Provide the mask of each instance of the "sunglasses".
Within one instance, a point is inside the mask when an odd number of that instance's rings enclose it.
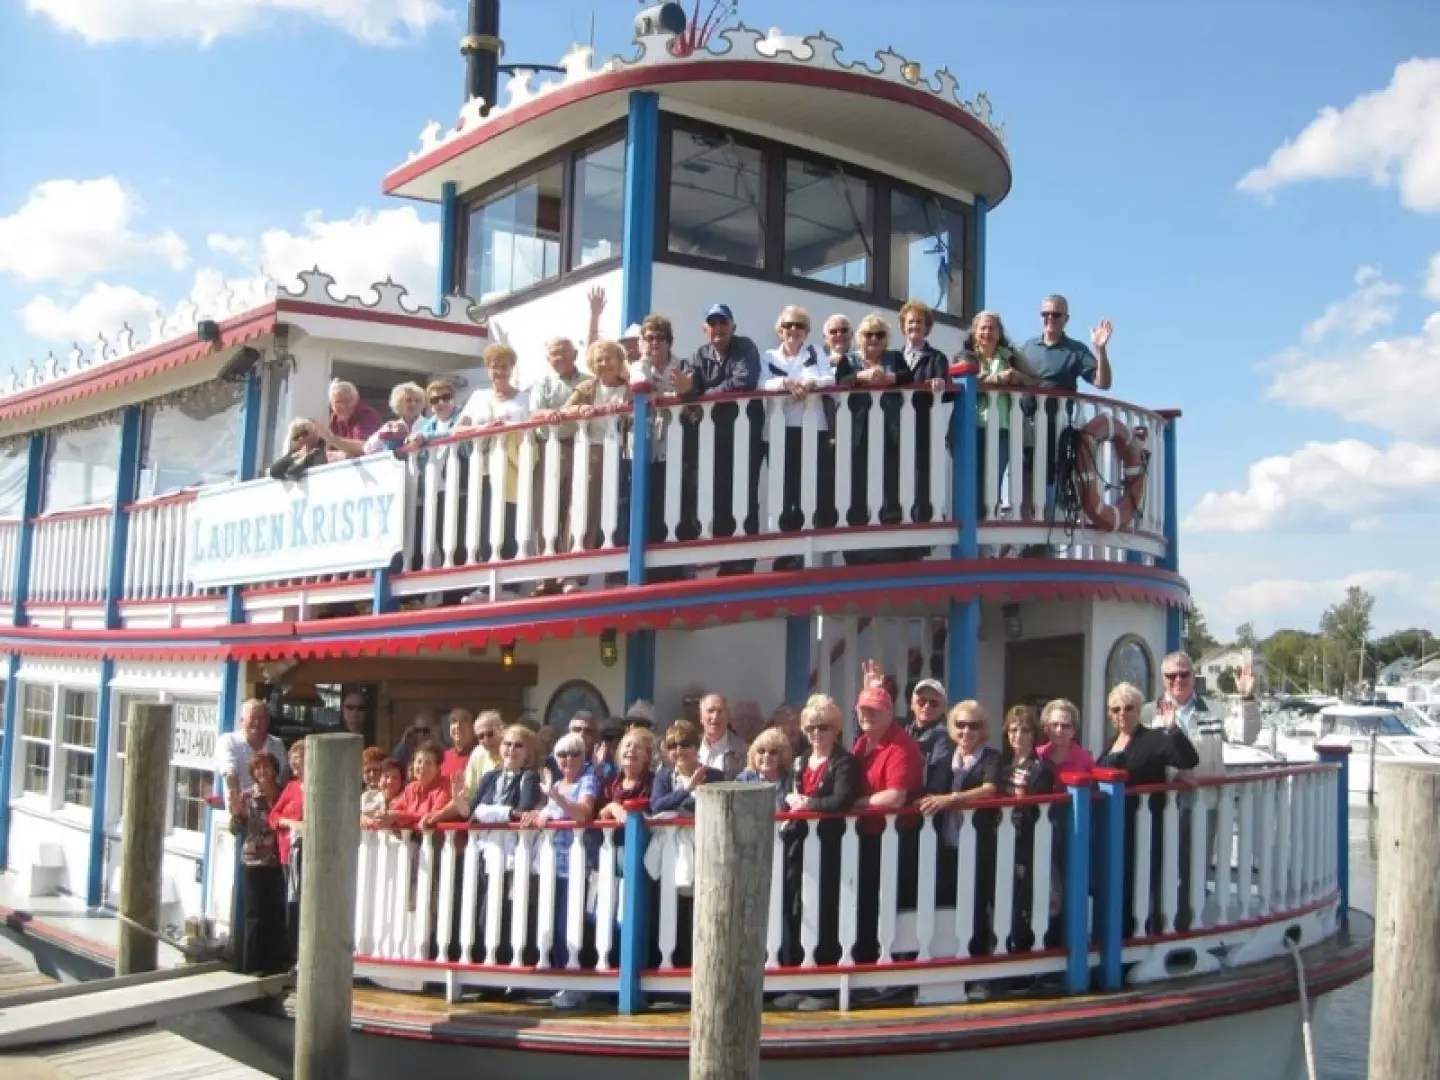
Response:
[[[943,702],[938,699],[927,697],[917,697],[915,703],[917,708],[939,708],[943,707]]]
[[[1063,320],[1068,317],[1068,313],[1064,312],[1048,311],[1041,310],[1040,314],[1042,321]]]
[[[706,320],[706,325],[712,327],[720,327],[730,325],[730,321],[719,316]]]
[[[958,730],[980,730],[983,725],[977,721],[955,721],[953,726]]]
[[[863,331],[860,336],[866,339],[882,339],[888,337],[888,332],[884,331]]]
[[[499,738],[499,732],[489,730],[476,733],[477,740],[488,741],[494,739]]]
[[[357,703],[347,702],[342,706],[345,711],[361,711],[365,707],[363,703]]]
[[[580,757],[582,752],[575,750],[568,750],[566,751],[557,751],[555,755],[556,759],[562,759]]]
[[[1108,709],[1109,714],[1116,715],[1135,712],[1137,707],[1131,705],[1126,705],[1122,706],[1110,706]]]
[[[834,730],[834,726],[827,724],[814,724],[803,728],[804,732],[813,734],[818,732]]]
[[[661,343],[668,343],[668,339],[664,335],[653,333],[643,335],[643,340],[652,344]]]
[[[786,331],[797,330],[809,330],[808,324],[800,322],[788,321],[781,323],[781,329]]]
[[[757,757],[770,756],[777,756],[781,753],[778,749],[770,748],[758,748],[754,751]]]
[[[501,750],[516,749],[524,749],[526,748],[524,743],[515,741],[503,741],[501,744]]]
[[[440,403],[453,401],[453,394],[449,393],[440,393],[430,397],[428,402],[432,405],[436,405]]]
[[[698,744],[693,742],[682,742],[668,741],[664,743],[664,748],[668,750],[698,750]]]
[[[1163,677],[1167,682],[1184,681],[1192,676],[1193,672],[1189,670],[1169,672],[1163,673]]]

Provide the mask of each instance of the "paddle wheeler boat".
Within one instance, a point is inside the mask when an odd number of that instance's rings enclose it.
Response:
[[[385,282],[352,296],[316,269],[243,310],[184,311],[139,343],[129,328],[16,376],[0,401],[0,613],[6,621],[0,847],[11,896],[70,895],[100,910],[116,895],[125,715],[131,702],[173,702],[175,733],[165,870],[166,923],[230,919],[235,861],[225,819],[211,807],[214,745],[249,696],[266,696],[287,739],[336,725],[342,700],[363,700],[367,742],[392,746],[421,709],[495,708],[538,725],[563,725],[578,707],[618,717],[644,699],[663,728],[699,686],[768,710],[820,690],[853,702],[862,658],[877,657],[902,686],[928,674],[1000,717],[1007,705],[1066,697],[1081,704],[1085,744],[1103,748],[1106,689],[1124,679],[1154,697],[1160,656],[1178,646],[1189,592],[1177,564],[1176,412],[1086,394],[1022,396],[958,370],[951,395],[892,389],[887,410],[844,407],[879,390],[829,390],[804,400],[800,462],[786,461],[784,400],[766,392],[683,403],[638,385],[627,409],[580,426],[571,486],[572,530],[582,534],[596,484],[599,544],[577,551],[563,542],[558,443],[535,421],[433,441],[423,455],[378,454],[322,465],[295,482],[268,478],[292,417],[324,415],[330,380],[347,379],[380,408],[395,383],[444,375],[483,388],[482,350],[498,339],[517,348],[522,384],[541,376],[547,338],[583,332],[591,291],[604,289],[603,337],[659,311],[675,321],[678,356],[695,351],[709,305],[722,301],[763,348],[784,305],[859,319],[919,297],[938,313],[931,341],[952,357],[985,295],[987,218],[1010,192],[1011,162],[987,98],[888,49],[868,59],[827,36],[687,28],[673,4],[648,17],[629,54],[603,61],[575,47],[551,74],[497,73],[499,6],[478,0],[466,41],[468,95],[455,124],[429,124],[417,148],[383,180],[386,193],[439,205],[439,295]],[[1071,777],[1062,793],[966,809],[948,834],[893,812],[840,822],[838,888],[821,890],[818,833],[803,844],[798,940],[785,941],[781,866],[773,874],[765,990],[827,998],[827,1010],[767,1013],[762,1042],[767,1077],[867,1077],[903,1053],[909,1070],[1092,1078],[1298,1075],[1303,1010],[1370,970],[1369,921],[1347,909],[1346,754],[1234,774],[1198,792],[1158,787],[1126,843],[1125,776]],[[552,966],[558,850],[587,843],[564,830],[474,826],[443,845],[379,832],[363,837],[355,928],[357,1078],[481,1069],[488,1078],[685,1075],[689,821],[631,815],[623,828],[597,827],[586,887],[567,890],[567,963]],[[1092,485],[1084,517],[1054,524],[1025,517],[1057,477],[1043,452],[1024,481],[999,469],[1059,429],[1086,428]],[[717,500],[716,433],[725,409],[769,436],[751,529],[743,481]],[[204,1029],[229,1052],[283,1071],[289,1020],[235,1009]],[[828,420],[838,447],[835,516],[817,513],[815,435]],[[513,516],[483,512],[513,453],[520,464]],[[786,469],[802,474],[801,521],[779,527]],[[887,454],[897,455],[896,513],[860,500],[882,489]],[[936,886],[938,846],[957,842],[953,899]],[[994,908],[991,947],[971,946],[976,906]],[[562,989],[586,995],[583,1009],[559,1013],[543,1001]],[[977,884],[978,851],[993,846],[994,894]],[[879,873],[860,877],[861,845],[879,836]],[[816,959],[829,907],[840,958]],[[734,477],[746,477],[752,443],[733,437]],[[1013,904],[1022,857],[1037,903]],[[577,581],[572,592],[531,596],[535,582]],[[997,557],[1030,545],[1049,556]],[[664,454],[665,473],[635,467]]]

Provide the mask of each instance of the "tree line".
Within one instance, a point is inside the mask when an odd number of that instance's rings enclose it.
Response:
[[[1265,659],[1265,689],[1274,693],[1316,693],[1345,695],[1364,685],[1374,687],[1379,672],[1394,661],[1407,657],[1427,659],[1440,654],[1440,637],[1427,629],[1416,626],[1375,638],[1371,637],[1375,597],[1363,588],[1351,585],[1343,598],[1323,611],[1316,631],[1283,628],[1260,640],[1250,622],[1237,626],[1232,640],[1224,644],[1210,632],[1200,607],[1193,604],[1185,625],[1183,648],[1197,663],[1203,654],[1223,645],[1252,649]],[[1218,689],[1226,693],[1225,679],[1222,675]]]

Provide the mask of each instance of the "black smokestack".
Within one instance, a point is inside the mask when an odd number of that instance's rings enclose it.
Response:
[[[466,62],[465,85],[465,102],[480,96],[486,103],[483,113],[487,114],[494,105],[498,94],[498,67],[501,48],[499,0],[470,0],[468,33],[461,43],[461,50]]]

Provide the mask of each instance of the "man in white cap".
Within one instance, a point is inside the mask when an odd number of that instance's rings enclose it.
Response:
[[[910,706],[911,719],[905,728],[920,748],[925,764],[926,791],[940,790],[939,786],[955,750],[954,744],[947,731],[946,719],[947,694],[943,683],[933,678],[925,678],[916,683],[911,693]]]

